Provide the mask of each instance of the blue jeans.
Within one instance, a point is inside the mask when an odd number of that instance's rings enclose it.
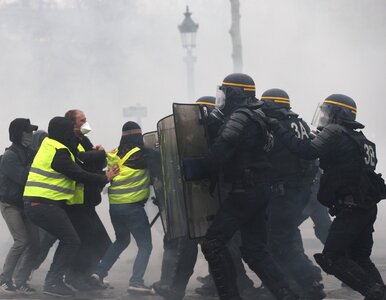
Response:
[[[96,273],[103,278],[107,276],[110,269],[118,259],[120,255],[128,246],[130,242],[130,235],[132,234],[138,246],[138,252],[133,267],[133,273],[129,283],[143,283],[143,277],[147,267],[152,248],[152,244],[150,226],[144,207],[142,203],[136,203],[132,204],[110,204],[110,216],[115,233],[116,239],[109,247],[101,261],[97,266]]]

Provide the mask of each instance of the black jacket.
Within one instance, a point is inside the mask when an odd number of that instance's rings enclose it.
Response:
[[[106,165],[106,155],[105,151],[98,150],[94,150],[91,141],[87,137],[83,137],[79,142],[85,150],[85,152],[77,152],[77,162],[80,167],[86,171],[91,172],[97,174],[104,174],[103,169]],[[100,185],[96,184],[84,184],[84,206],[90,207],[94,207],[101,203],[101,192],[105,184]]]
[[[24,188],[28,175],[33,156],[33,151],[20,145],[13,143],[10,147],[6,149],[1,159],[0,166],[0,200],[7,203],[18,207],[23,208],[23,196]]]
[[[224,174],[224,178],[225,182],[233,183],[246,181],[245,177],[250,171],[257,172],[263,175],[270,166],[265,149],[267,141],[268,132],[259,114],[248,108],[239,108],[232,113],[226,120],[219,132],[219,135],[209,149],[209,155],[207,161],[213,174],[216,168],[221,167]]]

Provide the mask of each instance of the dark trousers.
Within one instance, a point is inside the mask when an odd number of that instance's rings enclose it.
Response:
[[[0,276],[1,281],[11,282],[13,277],[17,287],[18,287],[26,283],[28,278],[30,275],[33,268],[33,263],[39,252],[39,244],[38,227],[33,224],[26,216],[22,209],[4,202],[0,202],[0,207],[2,215],[12,236],[14,242],[9,250],[5,260],[2,274]]]
[[[164,241],[164,251],[161,272],[160,284],[165,285],[169,287],[178,294],[178,296],[182,299],[185,294],[186,288],[191,276],[193,273],[197,258],[199,240],[192,240],[187,237],[168,239],[165,236]],[[242,259],[240,251],[241,241],[241,237],[239,232],[237,232],[227,245],[229,251],[236,270],[237,284],[240,291],[253,287],[253,281],[247,276]]]
[[[309,200],[310,192],[310,185],[300,186],[302,187],[283,185],[283,189],[273,189],[282,191],[279,193],[274,193],[268,205],[268,214],[269,218],[268,225],[268,245],[272,255],[277,263],[298,283],[300,287],[307,289],[311,287],[315,281],[318,282],[322,280],[320,269],[314,265],[305,254],[301,234],[299,228],[301,216],[304,208]]]
[[[67,213],[81,241],[80,247],[73,259],[70,265],[68,276],[72,276],[75,281],[78,276],[89,277],[95,269],[98,263],[102,258],[110,245],[112,243],[110,238],[94,207],[89,207],[82,205],[75,205],[66,207]]]
[[[377,211],[375,204],[372,208],[366,209],[345,207],[339,210],[331,226],[325,245],[323,252],[324,259],[329,265],[330,270],[326,270],[332,274],[355,290],[366,295],[370,288],[376,283],[383,285],[383,281],[377,269],[370,258],[373,244],[373,225],[376,219]]]
[[[322,244],[325,244],[330,227],[332,222],[328,211],[327,207],[323,206],[317,199],[317,195],[319,188],[319,181],[315,181],[311,186],[311,191],[310,195],[309,200],[303,210],[299,224],[303,223],[306,219],[310,218],[314,224],[314,228],[315,236],[319,239]]]
[[[288,289],[288,283],[283,273],[274,261],[266,248],[266,210],[270,196],[270,190],[268,185],[262,183],[252,187],[234,187],[222,205],[204,239],[202,245],[203,252],[209,264],[218,292],[220,299],[241,299],[238,292],[236,281],[236,271],[230,254],[226,245],[236,232],[240,229],[241,239],[241,252],[244,260],[248,265],[260,278],[263,282],[271,291],[275,295],[277,291],[284,287]]]
[[[39,228],[39,229],[40,251],[38,256],[34,262],[33,267],[34,270],[37,270],[45,260],[47,257],[50,249],[54,244],[57,240],[57,238],[41,228]]]
[[[171,239],[164,237],[164,251],[161,269],[161,278],[159,284],[168,287],[176,293],[176,298],[182,299],[185,294],[186,287],[194,271],[194,267],[196,263],[198,251],[198,244],[199,240],[191,240],[187,237],[183,237]]]
[[[35,206],[27,205],[25,207],[25,213],[30,220],[36,225],[42,228],[59,240],[59,244],[57,248],[51,265],[46,277],[45,282],[46,285],[54,284],[63,280],[64,274],[80,245],[80,240],[75,230],[64,209],[57,205],[45,204],[33,205]]]

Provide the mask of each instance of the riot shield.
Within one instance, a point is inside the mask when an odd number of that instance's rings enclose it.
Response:
[[[165,235],[169,238],[175,238],[185,236],[187,235],[187,225],[183,190],[181,182],[181,171],[179,163],[179,158],[178,154],[173,115],[170,115],[160,120],[157,125],[161,158],[164,197],[165,205],[165,212],[166,230]]]
[[[149,149],[149,163],[148,167],[150,174],[152,183],[154,190],[163,228],[165,233],[167,232],[166,210],[166,206],[164,196],[163,186],[162,179],[162,171],[160,151],[159,150],[158,135],[157,131],[154,131],[143,134],[144,145],[145,149]]]
[[[182,163],[185,158],[196,157],[202,157],[208,154],[208,139],[202,107],[196,104],[181,104],[173,103],[173,111],[178,149],[180,160],[180,166],[182,169]],[[219,208],[220,198],[217,192],[212,196],[209,192],[209,187],[210,183],[209,179],[200,179],[202,180],[182,181],[188,224],[188,231],[191,238],[199,238],[205,236],[206,232]]]

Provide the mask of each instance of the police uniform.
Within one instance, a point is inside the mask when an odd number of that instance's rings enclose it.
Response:
[[[318,168],[315,161],[307,161],[298,158],[293,154],[279,141],[275,140],[274,147],[269,153],[269,160],[272,166],[269,172],[272,185],[272,195],[268,207],[268,246],[274,258],[298,284],[304,296],[315,300],[324,298],[323,286],[320,282],[322,278],[320,269],[312,264],[305,253],[299,228],[303,210],[309,201],[312,185]],[[308,139],[310,134],[309,126],[290,109],[290,100],[288,94],[280,89],[271,89],[264,92],[260,99],[264,102],[262,109],[267,116],[277,119],[283,128],[291,131],[301,139]]]
[[[368,299],[386,299],[386,289],[378,270],[370,258],[373,241],[372,234],[377,212],[377,203],[384,195],[384,184],[381,178],[374,171],[377,162],[375,144],[368,140],[362,132],[355,130],[365,127],[354,120],[357,111],[355,102],[350,97],[339,94],[334,94],[327,97],[320,109],[319,134],[312,140],[307,139],[301,140],[292,132],[283,128],[279,128],[275,122],[271,124],[280,140],[294,153],[303,158],[310,159],[320,158],[320,166],[323,171],[318,194],[318,199],[321,203],[329,208],[331,214],[336,216],[331,226],[322,254],[314,254],[315,259],[325,272],[332,274],[349,286],[363,295]]]
[[[252,78],[247,75],[235,73],[227,76],[224,80],[218,92],[217,99],[218,106],[225,117],[225,123],[214,143],[210,148],[208,162],[211,166],[212,172],[216,172],[219,165],[224,175],[224,180],[232,186],[231,190],[221,205],[219,210],[202,243],[202,250],[208,262],[220,299],[241,299],[237,289],[235,268],[226,245],[236,232],[240,229],[242,244],[240,248],[244,260],[248,265],[260,278],[277,299],[298,299],[289,288],[289,284],[283,273],[272,258],[266,248],[266,210],[270,196],[270,190],[267,171],[269,164],[266,152],[270,137],[259,112],[255,110],[260,106],[255,97],[255,85]]]
[[[153,284],[154,291],[165,299],[170,300],[178,300],[183,299],[188,282],[194,271],[194,267],[196,263],[198,251],[198,245],[201,241],[197,239],[192,240],[187,236],[169,239],[165,235],[164,242],[164,250],[160,281]],[[236,266],[237,278],[237,282],[239,289],[243,292],[250,293],[254,291],[253,286],[253,282],[247,275],[243,264],[241,258],[239,247],[239,242],[240,238],[238,234],[229,242],[227,246],[230,251],[233,260]],[[223,121],[213,117],[210,115],[214,108],[215,104],[215,97],[208,96],[204,96],[199,98],[196,102],[203,109],[205,120],[207,124],[208,133],[210,142],[213,140]],[[215,286],[210,284],[202,288],[196,289],[196,292],[203,295],[216,295]]]

